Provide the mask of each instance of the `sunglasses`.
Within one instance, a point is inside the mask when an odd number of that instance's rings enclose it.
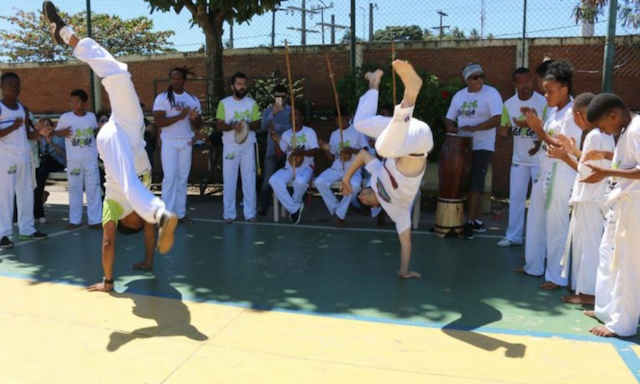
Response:
[[[108,118],[101,118],[99,121],[99,123],[104,123],[108,122]]]
[[[484,74],[478,74],[480,75],[475,75],[469,76],[469,79],[471,79],[475,81],[483,79],[482,80],[486,79]]]

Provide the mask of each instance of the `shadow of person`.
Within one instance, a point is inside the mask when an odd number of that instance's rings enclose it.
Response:
[[[446,325],[442,329],[443,333],[454,338],[478,348],[488,351],[494,351],[500,348],[505,348],[505,357],[514,358],[524,358],[526,351],[526,345],[517,343],[511,343],[483,334],[473,332],[473,330],[502,319],[502,313],[495,308],[479,301],[478,301],[462,310],[460,318]]]
[[[189,309],[182,301],[180,292],[167,283],[162,283],[155,277],[151,279],[140,279],[130,282],[126,285],[127,289],[121,293],[113,292],[112,297],[130,299],[134,302],[133,314],[139,317],[154,320],[158,325],[133,330],[129,333],[118,331],[113,332],[110,336],[110,340],[107,346],[107,351],[115,351],[124,345],[136,339],[143,339],[155,337],[183,336],[198,341],[206,341],[208,337],[191,324],[191,315]],[[166,299],[160,299],[148,296],[147,292],[161,292],[163,297],[169,297]]]

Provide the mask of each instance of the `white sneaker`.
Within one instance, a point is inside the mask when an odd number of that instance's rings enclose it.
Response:
[[[502,247],[507,247],[512,246],[521,245],[521,243],[517,243],[512,241],[505,237],[506,238],[501,239],[497,244],[497,246]]]
[[[45,224],[49,222],[49,221],[46,217],[42,217],[38,219],[38,220],[40,224]]]

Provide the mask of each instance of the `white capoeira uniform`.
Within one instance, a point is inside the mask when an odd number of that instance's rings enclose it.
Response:
[[[340,129],[333,131],[329,141],[330,151],[335,157],[333,164],[315,179],[315,185],[321,195],[330,214],[335,215],[341,219],[345,219],[352,198],[358,194],[361,188],[362,182],[362,175],[360,169],[355,173],[350,182],[353,191],[352,195],[342,197],[340,201],[337,199],[330,187],[332,183],[342,180],[346,170],[348,170],[355,155],[351,155],[350,160],[344,161],[340,158],[340,154],[342,147],[340,140]],[[363,134],[357,131],[352,125],[342,131],[343,146],[360,149],[368,145]]]
[[[536,200],[536,205],[530,208],[529,214],[534,215],[534,219],[543,219],[535,213],[545,215],[542,225],[527,227],[527,246],[525,250],[525,272],[532,275],[540,275],[544,272],[545,280],[560,286],[566,286],[568,282],[567,276],[563,277],[561,262],[564,252],[569,229],[569,202],[574,181],[577,173],[569,166],[561,160],[549,158],[546,154],[547,145],[543,143],[540,149],[544,152],[540,155],[540,177],[535,181],[531,204]],[[577,144],[581,142],[582,131],[574,122],[572,110],[573,100],[562,109],[552,108],[544,125],[544,129],[550,136],[556,137],[560,134],[575,139]],[[546,268],[544,261],[545,254],[531,251],[530,243],[534,243],[540,241],[533,236],[544,236],[546,240]],[[544,234],[535,231],[543,227]],[[527,220],[528,225],[532,225],[532,220]],[[534,210],[544,210],[544,212],[534,212]],[[531,228],[534,232],[532,237]]]
[[[0,102],[0,130],[5,129],[12,125],[17,118],[22,118],[24,122],[20,128],[5,136],[0,139],[0,239],[5,236],[9,237],[13,233],[12,227],[14,208],[14,196],[17,203],[19,234],[29,236],[35,233],[33,209],[34,203],[34,195],[32,183],[32,171],[30,155],[31,147],[28,140],[26,125],[27,119],[25,107],[19,101],[17,110],[10,109],[4,103]]]
[[[243,213],[246,220],[255,218],[257,213],[256,182],[256,152],[255,148],[256,138],[254,131],[249,131],[247,139],[241,144],[235,143],[235,131],[224,131],[222,136],[223,148],[223,219],[236,220],[236,195],[238,174],[240,170],[243,198]],[[237,100],[230,96],[220,101],[216,114],[216,119],[222,120],[227,124],[232,124],[244,120],[248,125],[260,119],[260,115],[257,103],[249,97],[245,97],[241,100]]]
[[[62,114],[57,125],[57,130],[71,128],[72,137],[65,138],[65,148],[67,160],[67,171],[69,195],[69,223],[77,225],[82,224],[83,190],[86,191],[88,224],[93,225],[100,223],[102,214],[102,191],[100,187],[100,177],[98,161],[98,154],[94,132],[98,127],[96,116],[91,112],[86,112],[84,116],[78,116],[71,112]]]
[[[360,99],[354,119],[354,125],[358,131],[368,136],[376,138],[376,152],[386,158],[383,163],[377,159],[370,161],[366,166],[367,171],[371,174],[371,187],[376,194],[382,207],[390,218],[395,222],[397,232],[401,233],[411,228],[411,209],[421,184],[424,171],[416,177],[406,177],[397,169],[396,158],[411,156],[426,157],[428,153],[433,147],[433,136],[429,126],[424,122],[412,117],[414,107],[403,108],[399,105],[395,107],[393,118],[376,115],[379,94],[378,90],[368,90]]]
[[[567,271],[569,263],[569,253],[571,257],[571,288],[578,294],[595,295],[596,276],[599,259],[599,250],[605,222],[606,206],[606,193],[608,182],[604,180],[594,184],[585,183],[579,181],[587,177],[591,172],[589,168],[580,163],[578,167],[580,171],[576,177],[571,197],[569,204],[573,207],[568,240],[562,264]],[[615,143],[613,137],[605,134],[595,127],[586,137],[582,149],[583,156],[593,149],[611,152],[615,151]],[[597,161],[588,161],[587,163],[603,168],[610,168],[611,160],[602,159]]]
[[[530,180],[535,180],[539,172],[539,153],[533,156],[529,155],[529,151],[534,145],[534,141],[538,139],[536,134],[528,127],[524,128],[515,126],[512,121],[514,117],[520,120],[524,120],[524,116],[521,111],[522,106],[534,109],[544,122],[547,110],[546,98],[534,91],[532,97],[527,100],[520,100],[517,94],[506,101],[503,106],[501,125],[510,128],[513,139],[513,148],[512,163],[510,173],[509,206],[509,221],[506,233],[506,238],[516,244],[522,244],[525,219],[525,204]]]
[[[607,195],[607,205],[611,208],[607,214],[605,229],[600,248],[600,261],[598,268],[596,283],[595,315],[611,332],[623,337],[636,335],[640,313],[640,291],[638,283],[640,279],[640,260],[637,256],[640,248],[640,226],[637,221],[640,216],[640,180],[614,178],[612,182],[613,188]],[[624,132],[619,137],[612,163],[614,169],[640,169],[640,116],[635,116]]]
[[[283,133],[279,142],[280,149],[286,153],[286,159],[285,166],[271,176],[269,183],[279,201],[288,212],[292,214],[299,210],[303,202],[304,195],[308,188],[314,173],[314,169],[315,165],[313,156],[305,156],[301,165],[295,169],[295,179],[293,169],[288,160],[293,149],[310,150],[318,148],[317,136],[314,130],[304,125],[300,130],[295,133],[296,139],[296,144],[295,149],[292,145],[292,139],[293,133],[291,128]],[[288,181],[293,181],[293,195],[289,194],[287,187]]]
[[[186,216],[187,186],[192,162],[192,140],[195,134],[191,128],[191,121],[187,115],[185,118],[170,125],[161,128],[161,139],[162,143],[161,158],[163,174],[162,187],[162,199],[165,203],[168,210],[176,213],[178,219]],[[196,110],[201,113],[201,102],[194,96],[185,90],[182,94],[173,93],[174,104],[168,99],[168,92],[163,92],[156,97],[153,108],[154,111],[165,111],[167,119],[179,115],[184,108],[188,107],[192,110]]]
[[[148,223],[157,223],[156,214],[165,209],[165,203],[150,192],[139,178],[137,169],[148,168],[149,172],[142,172],[150,177],[150,164],[144,148],[145,144],[143,137],[145,127],[143,113],[126,64],[116,61],[110,53],[90,38],[83,38],[75,48],[73,53],[78,59],[88,64],[100,78],[109,96],[112,112],[110,119],[101,129],[97,138],[97,148],[104,165],[106,176],[105,188],[106,192],[105,200],[110,199],[116,201],[125,208],[119,218],[125,217],[134,210]],[[146,164],[142,158],[146,158]]]

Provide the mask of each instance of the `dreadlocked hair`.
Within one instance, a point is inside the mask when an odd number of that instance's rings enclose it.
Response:
[[[169,77],[170,79],[173,72],[177,72],[181,74],[186,81],[188,75],[197,76],[192,70],[193,69],[186,66],[182,67],[173,67],[169,72]],[[171,83],[167,89],[167,97],[171,106],[171,107],[175,107],[175,101],[172,84]],[[184,91],[188,94],[195,99],[197,98],[185,89]]]

